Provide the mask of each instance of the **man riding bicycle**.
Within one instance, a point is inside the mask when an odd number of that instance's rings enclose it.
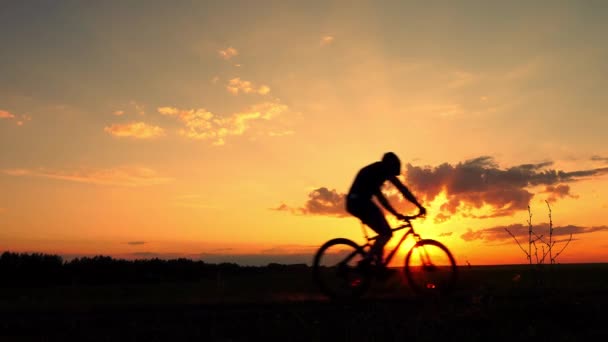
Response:
[[[349,213],[358,218],[378,234],[378,238],[376,240],[364,262],[370,265],[374,257],[377,265],[382,265],[384,245],[392,238],[392,231],[381,209],[372,200],[374,195],[383,207],[399,219],[404,219],[405,216],[397,212],[389,203],[382,193],[381,188],[385,181],[389,181],[394,184],[404,197],[419,208],[419,215],[422,216],[426,214],[426,210],[409,190],[397,177],[401,172],[401,163],[398,157],[392,152],[387,152],[383,156],[381,161],[375,162],[362,168],[356,176],[350,189],[346,199],[346,209]]]

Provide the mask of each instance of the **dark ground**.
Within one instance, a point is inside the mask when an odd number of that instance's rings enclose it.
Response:
[[[311,282],[309,271],[283,272],[274,274],[218,276],[206,281],[174,283],[83,285],[0,288],[0,341],[176,341],[180,340],[193,341],[406,341],[513,341],[517,340],[554,341],[606,340],[608,333],[608,264],[546,266],[540,270],[532,270],[528,266],[477,267],[462,269],[458,291],[449,298],[426,299],[414,296],[400,277],[392,278],[385,284],[379,285],[364,299],[349,303],[339,303],[328,301],[319,295]]]

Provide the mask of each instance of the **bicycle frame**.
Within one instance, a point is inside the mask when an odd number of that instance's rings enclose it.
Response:
[[[401,245],[406,239],[410,234],[415,238],[416,242],[421,240],[421,236],[415,232],[412,224],[409,220],[407,222],[398,227],[390,229],[392,233],[404,229],[408,229],[396,245],[387,256],[383,258],[382,263],[381,261],[382,266],[387,266],[390,262],[398,250]],[[362,229],[365,237],[367,241],[365,244],[360,246],[362,249],[367,247],[371,248],[372,244],[371,242],[377,239],[379,235],[371,237],[368,236],[365,226],[362,222]]]

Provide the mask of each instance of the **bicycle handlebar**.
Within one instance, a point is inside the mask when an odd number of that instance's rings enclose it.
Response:
[[[417,215],[409,216],[404,215],[401,219],[402,221],[407,222],[409,223],[410,221],[418,218],[425,215],[418,214]]]

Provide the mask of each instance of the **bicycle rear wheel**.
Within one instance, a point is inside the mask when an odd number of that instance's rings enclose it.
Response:
[[[448,248],[439,242],[431,239],[425,239],[417,242],[411,249],[406,256],[405,261],[404,271],[410,287],[418,294],[423,295],[429,295],[446,294],[453,290],[457,277],[457,270],[455,260]]]
[[[341,299],[356,298],[362,296],[367,290],[371,282],[371,274],[365,269],[359,266],[359,262],[364,259],[366,254],[362,247],[350,240],[343,238],[336,238],[327,242],[319,248],[314,258],[313,265],[313,279],[321,291],[327,296],[333,299]]]

